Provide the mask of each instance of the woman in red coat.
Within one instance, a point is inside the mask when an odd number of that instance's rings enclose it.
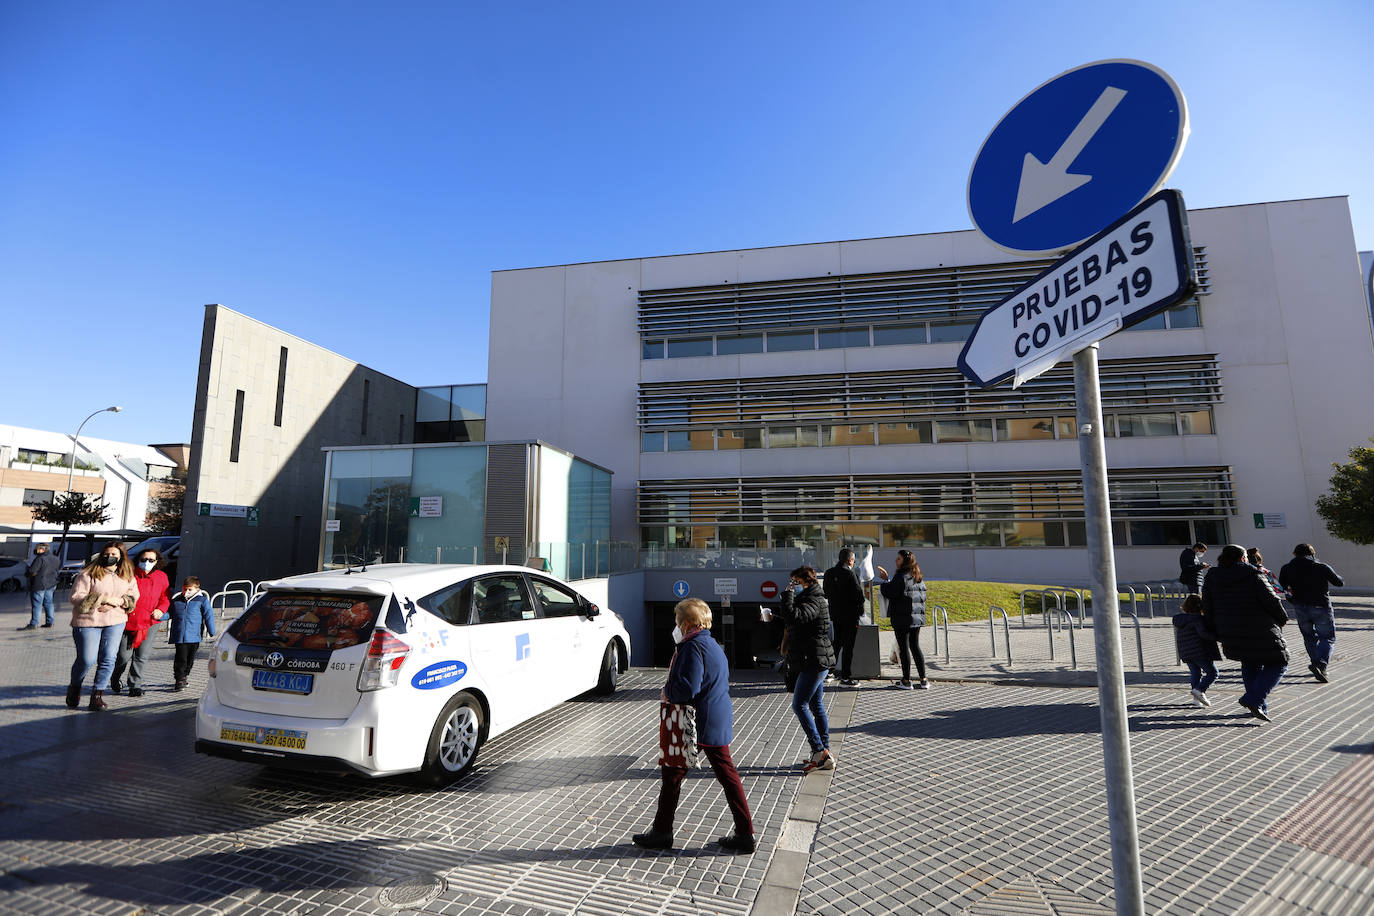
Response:
[[[156,550],[146,549],[139,552],[135,559],[135,579],[140,593],[135,607],[130,611],[118,652],[110,686],[112,693],[120,694],[123,674],[128,670],[128,696],[133,697],[142,696],[143,669],[152,644],[148,636],[149,630],[166,615],[169,607],[169,583],[165,573],[158,568],[161,558]]]

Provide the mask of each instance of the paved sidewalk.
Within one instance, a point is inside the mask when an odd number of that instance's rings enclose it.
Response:
[[[735,753],[759,829],[760,848],[752,857],[722,854],[710,842],[729,830],[729,814],[709,771],[694,775],[684,790],[673,853],[645,853],[628,841],[647,824],[656,792],[657,671],[636,669],[613,699],[567,703],[487,745],[472,777],[442,792],[425,792],[404,781],[302,776],[194,755],[190,747],[193,703],[205,679],[203,658],[185,694],[156,687],[140,700],[114,696],[109,714],[66,711],[61,692],[72,654],[69,629],[14,632],[24,621],[20,596],[0,596],[0,758],[8,778],[0,795],[0,913],[341,914],[369,913],[664,914],[1109,913],[1114,902],[1095,690],[1091,684],[1091,627],[1074,633],[1080,670],[1069,667],[1066,633],[1057,634],[1052,662],[1045,629],[1011,624],[1012,659],[991,660],[986,623],[952,627],[948,665],[923,633],[934,690],[897,692],[881,681],[827,690],[839,769],[801,777],[795,766],[805,749],[787,697],[767,672],[737,672]],[[1211,709],[1192,709],[1164,622],[1142,628],[1147,672],[1130,676],[1128,691],[1147,908],[1150,913],[1374,913],[1374,599],[1349,599],[1340,604],[1332,684],[1318,685],[1307,675],[1297,632],[1288,633],[1295,664],[1271,700],[1273,725],[1240,717],[1234,663],[1225,663]],[[170,682],[170,648],[157,647],[152,683]],[[1124,625],[1128,668],[1134,668],[1134,630]]]

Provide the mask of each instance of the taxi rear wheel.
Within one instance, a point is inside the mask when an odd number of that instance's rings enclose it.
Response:
[[[598,682],[594,692],[599,695],[609,695],[614,693],[618,684],[619,668],[618,654],[614,642],[608,644],[603,655]]]
[[[473,766],[484,737],[485,726],[482,708],[479,702],[469,694],[461,693],[452,698],[437,718],[431,734],[424,765],[420,775],[421,781],[434,786],[446,785],[459,778]]]

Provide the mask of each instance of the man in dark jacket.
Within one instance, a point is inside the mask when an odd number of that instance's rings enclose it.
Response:
[[[844,547],[839,553],[836,565],[827,570],[824,577],[823,587],[835,633],[834,648],[839,668],[840,684],[847,686],[856,686],[859,682],[852,677],[852,657],[860,619],[863,613],[864,599],[863,592],[853,568],[855,560],[853,550]]]
[[[1182,551],[1179,558],[1180,568],[1180,574],[1179,581],[1191,592],[1200,592],[1206,571],[1211,566],[1203,560],[1208,547],[1204,544],[1198,542]]]
[[[54,625],[54,595],[60,563],[57,557],[50,553],[47,544],[40,543],[34,547],[35,555],[25,571],[28,579],[31,605],[31,619],[28,625],[18,628],[22,630],[30,630],[40,627],[40,617],[45,618],[42,627],[49,628]]]
[[[1309,669],[1320,683],[1328,683],[1327,667],[1331,657],[1335,634],[1333,613],[1328,590],[1330,585],[1343,586],[1343,580],[1330,566],[1317,560],[1312,544],[1302,543],[1293,548],[1294,559],[1280,568],[1279,583],[1291,593],[1294,614],[1310,660]]]
[[[1241,662],[1241,676],[1246,691],[1238,701],[1254,717],[1268,722],[1267,697],[1285,672],[1289,658],[1281,629],[1288,621],[1280,600],[1255,568],[1245,562],[1245,549],[1237,545],[1226,545],[1221,552],[1218,566],[1207,572],[1202,593],[1204,619],[1209,630],[1215,634],[1226,657]]]

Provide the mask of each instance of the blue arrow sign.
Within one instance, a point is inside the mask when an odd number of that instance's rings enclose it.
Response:
[[[677,580],[673,585],[672,589],[675,596],[680,599],[688,596],[690,591],[690,587],[687,581],[683,580]]]
[[[1189,130],[1186,102],[1174,81],[1160,69],[1139,61],[1113,60],[1092,63],[1070,70],[1037,87],[1004,116],[983,143],[970,173],[967,196],[970,215],[978,231],[999,248],[1026,255],[1058,252],[1082,242],[1122,216],[1164,184],[1180,156]]]

